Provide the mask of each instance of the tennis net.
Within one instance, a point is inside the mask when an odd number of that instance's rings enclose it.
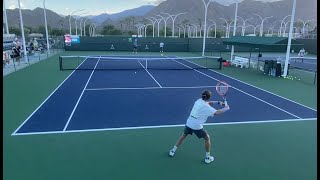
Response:
[[[103,56],[59,56],[59,64],[60,70],[134,70],[143,69],[176,70],[204,69],[222,69],[222,59],[219,57],[204,56],[198,57],[135,57],[125,56],[121,57]]]

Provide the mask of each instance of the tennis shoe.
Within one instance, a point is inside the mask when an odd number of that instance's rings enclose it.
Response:
[[[214,161],[214,157],[213,156],[209,156],[205,158],[205,163],[209,164],[210,163],[213,161]]]
[[[175,151],[171,150],[169,152],[169,156],[173,157],[175,153]]]

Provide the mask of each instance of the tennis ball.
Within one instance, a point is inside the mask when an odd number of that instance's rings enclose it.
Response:
[[[163,56],[163,54],[160,55]]]
[[[136,75],[136,72],[135,73]]]

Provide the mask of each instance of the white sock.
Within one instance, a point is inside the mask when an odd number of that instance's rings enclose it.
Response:
[[[206,152],[206,157],[209,157],[210,156],[210,152]]]
[[[177,146],[174,146],[172,150],[175,151],[177,150]]]

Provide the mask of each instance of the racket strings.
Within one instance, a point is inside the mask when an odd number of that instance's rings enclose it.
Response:
[[[222,95],[225,95],[226,94],[228,90],[228,86],[224,84],[218,84],[216,87],[217,92]]]

